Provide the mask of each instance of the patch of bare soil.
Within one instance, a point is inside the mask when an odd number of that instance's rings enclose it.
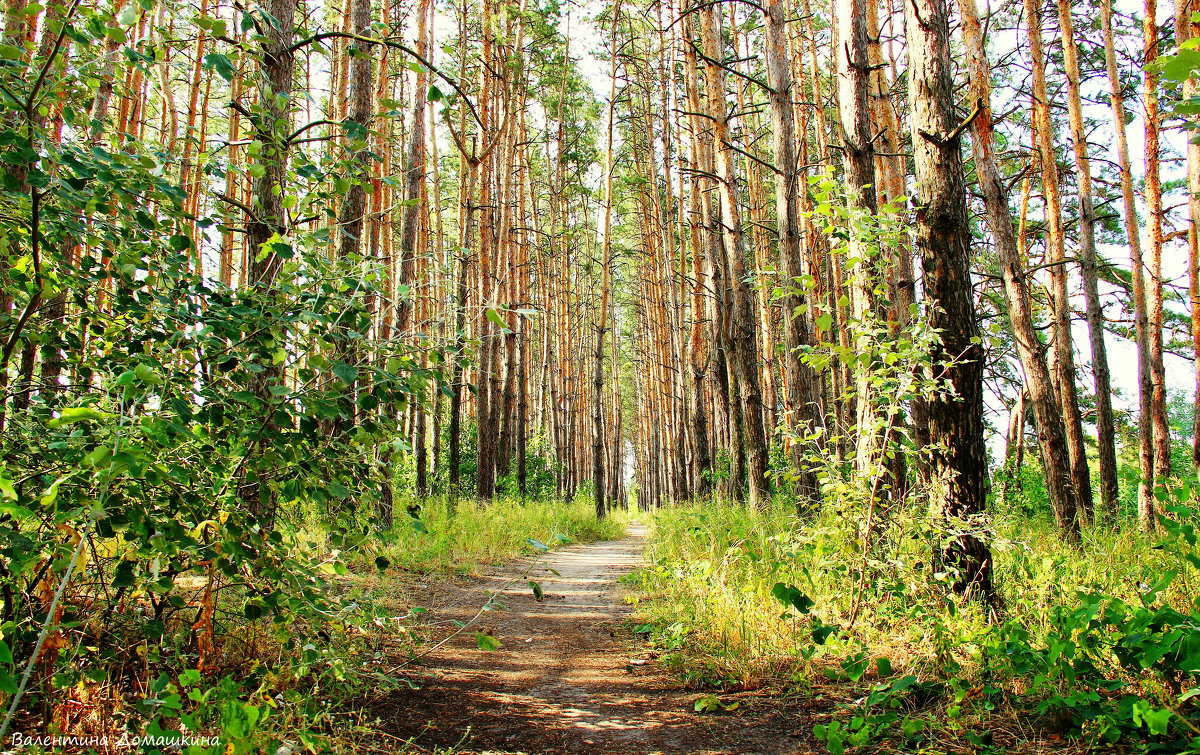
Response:
[[[485,612],[478,621],[425,656],[409,676],[419,689],[396,691],[369,706],[386,733],[413,742],[418,752],[452,748],[464,753],[543,753],[668,754],[815,753],[824,751],[811,737],[812,724],[804,703],[786,702],[765,693],[746,692],[720,695],[724,703],[739,702],[735,711],[703,715],[692,710],[700,693],[683,689],[675,678],[655,664],[639,661],[636,638],[621,626],[630,609],[621,598],[618,579],[640,565],[644,528],[634,525],[626,539],[573,546],[545,554],[524,577],[529,561],[498,568],[491,575],[437,591],[429,622],[470,621],[493,593],[505,609]],[[503,643],[494,651],[479,650],[476,639],[477,627]],[[545,598],[537,602],[527,580],[538,581]],[[454,629],[451,624],[439,636],[444,639]]]

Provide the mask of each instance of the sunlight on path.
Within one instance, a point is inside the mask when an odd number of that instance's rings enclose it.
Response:
[[[640,652],[621,623],[630,614],[617,580],[640,566],[646,527],[633,523],[625,539],[573,546],[548,553],[521,579],[529,561],[503,567],[460,590],[433,612],[439,620],[470,618],[493,592],[504,609],[485,613],[476,627],[503,643],[490,653],[477,648],[474,632],[467,630],[426,659],[426,673],[416,681],[421,689],[403,692],[390,712],[397,736],[414,737],[420,747],[451,746],[467,737],[462,753],[669,753],[705,755],[724,753],[816,753],[807,742],[811,725],[801,716],[784,714],[774,702],[745,699],[737,714],[716,716],[697,715],[691,707],[700,692],[681,689],[675,679],[651,663],[634,669],[630,655]],[[542,602],[535,600],[528,580],[536,581],[545,593]]]

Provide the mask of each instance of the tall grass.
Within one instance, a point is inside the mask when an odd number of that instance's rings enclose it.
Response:
[[[840,660],[863,649],[888,657],[897,668],[942,675],[947,667],[969,674],[982,670],[979,639],[987,629],[987,616],[979,605],[961,600],[929,566],[936,538],[919,510],[900,513],[885,521],[865,558],[857,517],[830,509],[806,519],[797,518],[793,507],[780,503],[757,512],[735,503],[713,501],[705,504],[668,507],[655,512],[639,609],[646,625],[669,628],[675,645],[689,648],[685,672],[701,680],[752,686],[791,675],[800,678],[812,662]],[[993,516],[990,533],[1002,618],[1019,619],[1037,637],[1052,628],[1056,608],[1075,603],[1080,592],[1095,592],[1136,604],[1143,590],[1180,563],[1177,555],[1155,547],[1155,541],[1130,522],[1087,529],[1080,547],[1065,546],[1049,518],[1016,512]],[[816,602],[810,616],[840,628],[823,647],[813,644],[812,619],[788,610],[772,592],[779,583],[793,586]],[[1191,606],[1197,597],[1195,581],[1186,568],[1160,597],[1173,605]],[[860,607],[851,626],[856,601]]]
[[[383,535],[382,555],[397,567],[416,572],[455,571],[468,574],[482,565],[501,562],[530,551],[532,541],[552,548],[569,543],[613,539],[623,536],[625,527],[623,511],[597,521],[592,502],[580,498],[572,502],[526,501],[510,498],[498,499],[485,505],[465,500],[454,501],[443,497],[423,499],[416,517],[408,516],[402,508],[397,509],[396,523],[392,531]]]

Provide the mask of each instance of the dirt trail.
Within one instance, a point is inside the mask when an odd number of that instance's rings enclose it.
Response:
[[[808,753],[823,752],[811,739],[811,722],[800,709],[786,710],[777,699],[754,693],[721,694],[722,701],[738,700],[738,710],[713,716],[694,713],[693,704],[702,692],[684,689],[655,663],[635,664],[637,639],[620,626],[628,611],[617,580],[640,565],[644,529],[634,524],[625,539],[569,547],[544,555],[525,578],[519,578],[530,562],[512,564],[482,578],[443,591],[430,607],[430,622],[468,621],[493,592],[507,609],[487,612],[479,621],[424,658],[422,667],[411,677],[420,689],[399,691],[371,706],[387,731],[428,751],[460,745],[458,753],[601,753],[626,754]],[[490,652],[477,649],[476,627],[494,636],[503,646]],[[545,592],[542,603],[535,600],[527,580],[536,580]]]

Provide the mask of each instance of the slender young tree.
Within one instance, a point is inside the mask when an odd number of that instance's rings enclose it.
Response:
[[[878,209],[876,187],[874,137],[871,120],[870,74],[866,4],[872,0],[837,0],[834,14],[837,20],[838,42],[835,48],[839,124],[843,149],[843,157],[852,211],[875,213]],[[879,251],[870,247],[857,223],[852,223],[849,233],[849,258],[852,262],[850,299],[854,318],[862,322],[878,315],[874,258]],[[877,461],[881,437],[880,416],[873,406],[870,375],[864,370],[858,379],[857,394],[858,421],[857,430],[857,468],[864,472],[872,469]],[[855,348],[868,348],[863,335]]]
[[[1188,215],[1187,234],[1189,254],[1189,302],[1192,315],[1191,322],[1192,347],[1195,356],[1196,390],[1193,414],[1193,440],[1192,455],[1193,469],[1200,475],[1200,317],[1194,314],[1200,312],[1200,145],[1189,139],[1187,151],[1188,201]],[[1179,0],[1176,4],[1176,42],[1180,45],[1200,34],[1200,25],[1193,19],[1198,7],[1195,0]],[[1182,88],[1182,97],[1185,101],[1197,96],[1197,79],[1193,77],[1185,81]]]
[[[286,213],[283,203],[287,179],[289,143],[285,139],[290,130],[295,58],[293,44],[295,25],[295,3],[291,0],[268,0],[264,7],[277,22],[267,26],[260,39],[261,69],[258,88],[259,111],[255,116],[254,136],[262,144],[250,186],[251,204],[247,211],[246,234],[249,260],[247,282],[269,296],[283,260],[276,247],[288,233]],[[266,515],[269,526],[272,510],[263,508],[264,495],[260,495],[261,481],[249,478],[240,485],[240,497],[250,512],[258,516]],[[257,375],[252,391],[261,398],[267,397],[270,384],[283,374],[279,366],[272,364]],[[261,438],[250,453],[261,453],[264,447]]]

